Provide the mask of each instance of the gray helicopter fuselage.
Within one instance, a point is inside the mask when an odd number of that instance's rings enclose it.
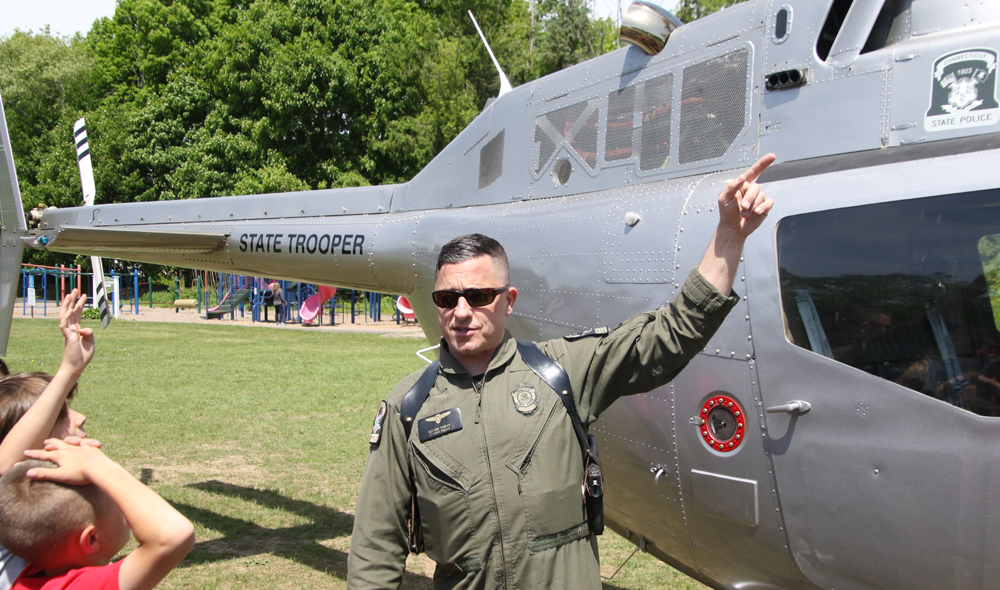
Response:
[[[440,339],[431,293],[437,252],[451,237],[476,231],[504,244],[519,297],[507,326],[519,340],[544,340],[598,326],[611,326],[672,299],[706,247],[717,222],[716,197],[724,184],[765,152],[779,158],[760,180],[776,208],[748,242],[735,289],[742,300],[701,354],[669,386],[616,402],[593,426],[605,463],[607,521],[612,528],[659,558],[715,588],[987,588],[1000,579],[1000,470],[1000,389],[992,366],[1000,357],[1000,296],[987,283],[1000,280],[1000,151],[997,57],[1000,52],[1000,6],[987,2],[896,0],[759,1],[740,4],[678,29],[658,56],[624,48],[514,89],[495,100],[413,180],[400,185],[138,204],[112,204],[48,211],[26,241],[35,248],[295,280],[407,295],[430,342]]]

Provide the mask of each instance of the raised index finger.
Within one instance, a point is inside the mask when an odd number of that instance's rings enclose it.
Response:
[[[741,175],[742,179],[746,182],[754,182],[760,174],[770,166],[776,159],[775,154],[769,153],[762,157]]]

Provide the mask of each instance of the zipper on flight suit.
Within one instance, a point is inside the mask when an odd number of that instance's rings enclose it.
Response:
[[[477,396],[476,414],[476,418],[475,423],[479,424],[481,420],[481,396],[483,387],[484,387],[486,374],[484,373],[480,382],[477,384],[475,376],[472,377],[472,384]]]
[[[488,447],[485,423],[483,422],[482,434],[483,438],[483,446],[485,450],[487,467],[495,513],[496,514],[499,539],[497,545],[499,555],[500,567],[500,572],[503,587],[507,588],[507,577],[506,566],[504,554],[504,545],[502,533],[502,520],[497,503],[497,493],[490,458],[490,452]],[[472,380],[472,384],[477,396],[477,409],[476,424],[481,423],[481,406],[483,390],[485,386],[486,373],[484,373],[481,380],[477,383],[474,376]]]

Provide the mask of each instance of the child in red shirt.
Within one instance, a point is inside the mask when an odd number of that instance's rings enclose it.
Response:
[[[43,450],[25,450],[25,456],[42,461],[26,461],[15,466],[0,479],[0,543],[30,564],[13,583],[14,590],[55,590],[61,588],[106,588],[112,590],[142,590],[154,588],[187,554],[194,545],[194,532],[192,524],[164,500],[93,446],[77,446],[58,439],[47,439]],[[111,560],[129,541],[131,530],[140,546],[121,561],[112,564]]]

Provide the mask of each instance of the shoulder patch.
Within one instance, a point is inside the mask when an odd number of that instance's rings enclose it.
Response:
[[[387,413],[387,403],[383,400],[380,404],[375,417],[369,439],[369,443],[373,445],[378,445],[380,441],[382,433],[382,429],[385,417]]]
[[[580,332],[564,336],[564,339],[571,341],[594,336],[604,337],[611,331],[606,327],[599,327],[590,329]]]

